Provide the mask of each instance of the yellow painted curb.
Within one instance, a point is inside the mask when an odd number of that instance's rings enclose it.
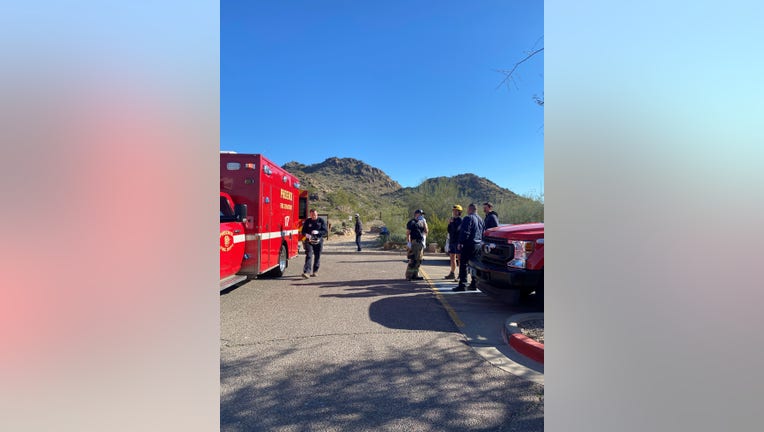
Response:
[[[437,298],[441,303],[444,307],[449,315],[457,326],[457,327],[461,328],[465,326],[454,309],[450,305],[445,298],[439,291],[435,286],[428,274],[420,267],[420,273],[424,276],[426,281]]]

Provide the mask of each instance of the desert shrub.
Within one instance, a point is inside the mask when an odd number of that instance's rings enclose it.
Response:
[[[437,242],[439,248],[444,248],[447,234],[448,218],[442,218],[437,215],[428,215],[426,216],[429,232],[427,239],[427,243]]]
[[[533,196],[529,195],[527,196],[519,197],[510,201],[494,203],[494,209],[499,215],[500,223],[516,224],[534,222],[544,222],[544,209],[543,196]]]
[[[410,218],[406,215],[405,210],[398,208],[390,207],[392,208],[385,209],[381,211],[382,219],[390,233],[389,240],[395,242],[406,242],[406,224]]]

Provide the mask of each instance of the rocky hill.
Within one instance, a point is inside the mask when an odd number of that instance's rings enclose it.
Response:
[[[331,157],[320,163],[311,165],[305,165],[298,162],[289,162],[282,167],[302,180],[303,187],[311,192],[312,200],[321,201],[328,199],[334,193],[344,191],[356,194],[361,198],[367,198],[372,201],[381,196],[401,189],[400,184],[390,178],[386,173],[359,160],[351,158],[343,158]]]
[[[478,176],[474,174],[469,173],[448,177],[442,176],[428,179],[418,186],[411,188],[403,188],[392,193],[388,196],[398,199],[420,193],[431,193],[439,189],[449,189],[458,197],[469,197],[472,201],[481,203],[486,201],[497,202],[520,199],[520,196],[509,190],[501,187],[486,178]]]

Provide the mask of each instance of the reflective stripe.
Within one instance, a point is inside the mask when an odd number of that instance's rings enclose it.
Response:
[[[245,240],[245,235],[243,234],[233,235],[233,242],[234,244],[238,243],[246,241]]]
[[[282,232],[280,231],[275,232],[262,233],[252,234],[247,234],[246,239],[247,241],[260,239],[265,240],[276,238],[282,238]],[[283,232],[284,235],[298,234],[298,230],[287,230]]]

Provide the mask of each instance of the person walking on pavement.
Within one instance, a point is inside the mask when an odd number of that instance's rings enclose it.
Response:
[[[360,216],[357,212],[355,215],[355,227],[354,227],[356,243],[357,247],[357,251],[361,252],[361,238],[363,227],[362,229],[362,224],[360,220]]]
[[[483,209],[485,214],[484,225],[484,231],[490,228],[499,226],[499,220],[498,215],[493,209],[493,204],[490,202],[483,202]]]
[[[305,236],[304,246],[306,253],[306,257],[302,277],[305,278],[317,276],[320,265],[320,258],[322,247],[323,237],[328,233],[325,221],[318,217],[316,209],[310,209],[310,217],[304,222],[301,233]]]
[[[467,267],[469,260],[478,254],[484,228],[483,220],[476,213],[476,205],[470,202],[467,212],[467,216],[463,218],[459,232],[459,239],[458,250],[460,251],[459,274],[459,285],[452,291],[465,291],[465,289],[476,290],[476,279],[472,277],[469,287],[466,286],[467,278]]]
[[[406,280],[420,280],[425,279],[418,274],[422,262],[424,245],[424,239],[428,231],[426,223],[420,216],[424,214],[423,210],[417,209],[414,213],[414,217],[407,223],[406,230],[408,253],[407,252],[408,262],[405,274]]]
[[[448,248],[450,259],[450,272],[444,279],[456,280],[455,272],[457,264],[457,259],[459,254],[458,250],[459,230],[462,220],[461,215],[463,209],[461,205],[457,204],[452,207],[452,216],[449,220],[447,228],[448,238]]]

